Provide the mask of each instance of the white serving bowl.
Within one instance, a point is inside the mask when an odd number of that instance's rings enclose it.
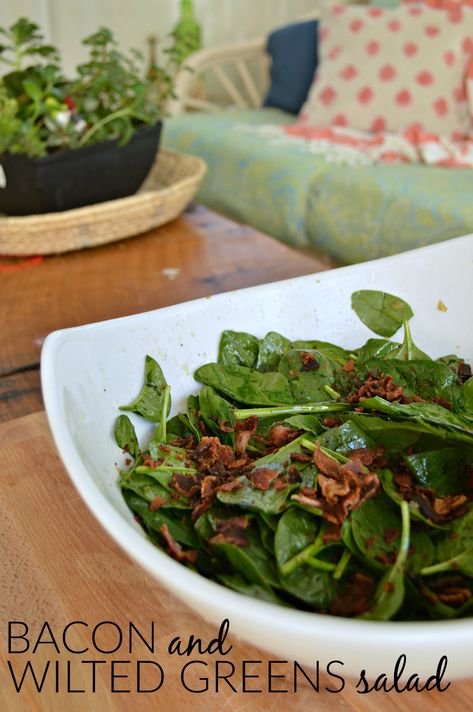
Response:
[[[387,258],[340,269],[205,298],[138,315],[60,331],[49,335],[43,347],[41,366],[44,401],[55,442],[72,481],[99,522],[133,559],[198,613],[218,625],[228,617],[232,632],[282,659],[293,659],[308,666],[333,660],[344,662],[344,675],[357,677],[363,667],[371,677],[383,672],[392,672],[394,662],[402,652],[407,655],[406,675],[416,672],[425,677],[434,673],[441,655],[448,655],[447,679],[472,675],[471,652],[473,648],[473,619],[432,622],[374,622],[339,618],[288,609],[240,595],[185,568],[150,543],[128,509],[119,490],[115,464],[120,454],[114,440],[113,429],[119,405],[131,401],[142,385],[146,353],[158,360],[172,389],[173,414],[184,407],[186,397],[199,389],[192,376],[195,367],[216,359],[218,340],[223,329],[244,330],[261,337],[273,329],[292,339],[318,338],[354,348],[373,335],[358,319],[349,305],[352,292],[362,288],[380,289],[400,296],[410,303],[415,313],[410,326],[418,346],[434,357],[454,352],[473,362],[472,308],[473,304],[473,235]],[[148,428],[138,416],[134,418],[139,437]],[[448,311],[438,310],[439,299]]]

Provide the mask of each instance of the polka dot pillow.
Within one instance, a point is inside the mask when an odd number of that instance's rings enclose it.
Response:
[[[434,9],[419,3],[388,9],[374,7],[340,6],[322,9],[319,27],[319,65],[308,98],[299,115],[300,124],[311,126],[344,126],[363,131],[381,131],[396,132],[414,124],[425,130],[456,139],[473,131],[466,89],[466,75],[473,62],[473,10],[450,13],[442,9]]]

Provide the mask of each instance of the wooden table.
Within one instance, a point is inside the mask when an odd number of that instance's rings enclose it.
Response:
[[[188,658],[169,654],[168,643],[178,635],[185,641],[192,634],[208,644],[218,630],[200,619],[127,558],[95,521],[71,485],[53,445],[41,403],[38,368],[41,344],[49,330],[137,312],[223,291],[317,271],[328,265],[297,253],[267,237],[199,209],[166,227],[138,238],[99,249],[50,258],[20,271],[0,274],[0,333],[2,337],[0,360],[0,452],[1,471],[0,514],[0,711],[113,710],[224,710],[232,712],[243,710],[408,710],[420,705],[433,711],[467,707],[473,692],[473,682],[454,682],[447,692],[358,695],[351,679],[337,695],[325,690],[334,683],[322,674],[318,693],[302,679],[295,693],[291,687],[291,667],[281,663],[274,673],[286,673],[287,679],[275,679],[269,693],[267,667],[270,656],[232,636],[231,627],[226,643],[233,646],[228,655],[195,653]],[[164,683],[157,692],[136,692],[137,664],[140,659],[162,664]],[[8,652],[8,621],[24,622],[28,624],[29,652]],[[154,654],[135,635],[131,652],[126,634],[130,620],[149,642],[151,626],[155,621]],[[160,675],[156,664],[141,665],[142,688],[157,686]],[[218,693],[215,688],[215,659],[225,660],[224,673],[235,667],[232,685],[221,681]],[[42,691],[38,692],[29,671],[19,693],[15,691],[13,674],[18,684],[27,661],[31,662],[39,685],[46,669]],[[121,647],[114,653],[99,653],[117,647],[118,626],[125,635]],[[248,677],[243,691],[242,667],[256,678]],[[27,643],[20,637],[12,648],[19,651]],[[65,626],[76,621],[66,632],[67,651],[62,637]],[[25,628],[19,622],[12,629],[18,636]],[[181,680],[182,668],[193,660]],[[97,625],[94,648],[92,632]]]

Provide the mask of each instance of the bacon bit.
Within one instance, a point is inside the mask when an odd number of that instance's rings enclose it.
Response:
[[[209,544],[228,543],[241,547],[244,547],[248,545],[248,541],[245,530],[249,525],[249,519],[243,515],[225,520],[217,520],[215,521],[217,531],[216,535],[209,540]]]
[[[290,376],[294,378],[298,376],[299,375],[297,371],[293,370],[290,370],[289,373]]]
[[[436,593],[436,598],[441,602],[454,608],[458,608],[471,598],[471,593],[468,589],[460,587],[452,587],[445,587],[440,593]]]
[[[143,524],[143,520],[142,520],[141,516],[135,513],[134,515],[134,519],[137,523],[141,525]]]
[[[296,430],[291,427],[278,422],[277,424],[273,425],[269,432],[268,439],[268,444],[278,449],[292,441],[302,434],[302,430]]]
[[[235,428],[226,424],[229,422],[228,419],[218,420],[218,427],[221,431],[226,433],[230,433],[235,431]]]
[[[318,360],[311,353],[303,350],[300,354],[300,359],[302,362],[301,372],[308,372],[316,370],[320,368],[320,364]]]
[[[452,404],[448,401],[442,398],[438,397],[436,398],[429,399],[432,400],[430,401],[436,403],[442,407],[447,408],[445,409],[451,410],[452,408]]]
[[[252,471],[248,476],[248,478],[255,489],[264,491],[268,490],[272,482],[278,475],[278,471],[273,469],[264,467],[260,467]]]
[[[331,542],[337,542],[341,540],[341,527],[338,525],[330,525],[325,534],[323,534],[322,538],[323,544],[327,544]]]
[[[343,595],[336,597],[329,611],[330,614],[339,616],[352,617],[357,617],[371,608],[373,596],[376,589],[376,582],[370,577],[358,572],[353,577],[349,583]]]
[[[337,427],[340,425],[340,421],[338,419],[327,417],[328,418],[324,418],[322,422],[324,426],[328,427],[329,428]]]
[[[389,581],[386,581],[384,585],[384,591],[387,593],[389,593],[393,591],[394,590],[394,586],[393,582]]]
[[[165,504],[166,500],[162,497],[158,495],[150,502],[149,507],[150,511],[155,511]]]
[[[149,455],[144,455],[143,460],[143,464],[148,467],[155,469],[164,462],[162,459],[155,460]]]
[[[407,472],[395,473],[394,479],[399,488],[402,497],[407,501],[414,501],[418,506],[421,513],[435,523],[440,524],[447,523],[453,519],[464,514],[467,501],[466,495],[448,495],[444,497],[437,497],[433,489],[422,486],[416,483],[410,473]]]
[[[369,549],[375,544],[377,538],[376,535],[372,535],[372,536],[368,538],[365,542],[366,549],[370,550]]]
[[[190,563],[194,565],[197,563],[198,553],[196,550],[183,550],[180,544],[174,539],[170,533],[167,524],[162,524],[159,530],[166,544],[167,551],[173,558],[182,563]]]
[[[380,463],[379,461],[384,453],[384,448],[373,448],[365,447],[351,450],[348,454],[349,459],[355,459],[360,461],[364,466],[368,467],[374,464],[375,467],[385,466],[388,463],[384,460]]]
[[[208,475],[202,480],[200,490],[202,499],[213,496],[215,489],[218,484],[218,478],[213,475]]]
[[[170,486],[183,497],[192,497],[195,493],[200,491],[200,486],[195,476],[178,473],[174,473],[171,480]]]
[[[312,458],[310,454],[301,452],[293,452],[290,456],[290,460],[293,462],[299,462],[306,463],[311,462]]]
[[[299,471],[296,466],[290,466],[287,471],[288,477],[288,481],[291,483],[295,483],[300,481],[301,480],[301,476]]]
[[[352,359],[350,359],[342,368],[342,370],[348,373],[353,373],[355,366],[355,361]]]
[[[245,420],[235,423],[235,430],[236,434],[235,443],[235,449],[238,456],[241,456],[245,454],[249,443],[258,426],[258,419],[255,415]]]
[[[384,539],[387,545],[390,546],[395,540],[399,535],[399,533],[398,529],[394,528],[384,528],[383,533]]]
[[[396,385],[391,375],[381,376],[377,378],[370,374],[358,390],[354,394],[350,395],[347,399],[349,403],[355,403],[362,402],[364,399],[378,396],[390,402],[396,401],[402,403],[407,403],[411,401],[404,394],[403,387]]]
[[[289,484],[289,480],[287,478],[283,477],[276,480],[273,485],[274,490],[279,491],[287,488]]]
[[[126,458],[125,461],[125,465],[128,466],[132,463],[132,459],[130,458]]]
[[[223,492],[230,492],[239,489],[243,486],[243,482],[238,479],[234,479],[218,486],[214,491]]]
[[[227,445],[223,445],[217,437],[203,437],[195,449],[189,453],[191,459],[196,461],[198,470],[202,472],[208,470],[213,466],[219,464],[222,471],[228,466],[235,463],[235,456],[231,447]]]
[[[181,447],[187,450],[192,449],[195,445],[195,440],[193,434],[186,437],[178,437],[169,443],[176,447]]]
[[[472,376],[472,371],[471,366],[463,361],[461,361],[458,365],[458,375],[460,382],[461,383],[462,383],[467,380]]]
[[[317,485],[320,491],[319,499],[311,499],[311,505],[320,508],[324,518],[336,524],[341,524],[352,510],[359,506],[363,502],[377,493],[380,487],[379,480],[376,474],[365,470],[360,459],[353,459],[342,465],[334,459],[324,454],[317,443],[314,453],[314,462],[318,469]]]
[[[315,488],[309,487],[301,487],[300,491],[300,495],[301,494],[308,497],[314,497],[316,496],[316,492]]]

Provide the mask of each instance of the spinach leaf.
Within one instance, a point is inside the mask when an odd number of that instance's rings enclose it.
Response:
[[[287,379],[280,373],[261,373],[242,366],[228,366],[210,363],[198,368],[194,375],[197,381],[213,387],[219,392],[243,404],[265,406],[290,404],[295,402],[290,390]]]
[[[360,428],[353,420],[349,419],[339,426],[327,429],[323,435],[318,438],[320,445],[336,452],[346,452],[360,448],[369,448],[374,447],[375,441]]]
[[[320,527],[320,520],[312,515],[302,510],[292,507],[290,507],[283,513],[278,522],[274,541],[276,561],[279,567],[280,567],[309,545],[315,541]]]
[[[294,489],[294,485],[281,490],[277,490],[271,487],[266,490],[255,489],[247,477],[243,476],[240,479],[242,486],[238,489],[228,492],[218,492],[217,497],[219,501],[223,503],[261,512],[268,514],[278,514],[284,509],[290,492]],[[282,470],[283,467],[275,465],[273,469],[278,467]],[[253,470],[257,471],[258,467]]]
[[[302,565],[286,576],[280,576],[280,584],[284,590],[299,600],[313,607],[318,610],[325,610],[329,608],[335,598],[337,591],[337,584],[332,575],[328,572],[315,569],[307,565]]]
[[[389,620],[396,614],[401,607],[404,600],[405,587],[404,586],[404,571],[409,550],[410,538],[410,527],[409,510],[406,501],[401,504],[402,531],[398,554],[395,562],[382,578],[379,582],[375,596],[375,604],[370,611],[363,614],[360,618],[376,620]]]
[[[221,428],[233,427],[234,423],[233,407],[228,401],[223,398],[210,386],[204,386],[199,393],[199,404],[201,416],[205,424],[211,433],[218,436],[222,443],[234,446],[235,440],[235,436],[233,432],[227,432]]]
[[[418,396],[424,399],[433,399],[438,398],[453,403],[458,400],[461,387],[457,384],[455,374],[445,365],[434,361],[418,360],[405,361],[397,359],[389,360],[373,359],[366,362],[362,370],[358,371],[356,375],[364,380],[369,373],[375,376],[391,375],[396,384],[402,386],[407,397]]]
[[[166,524],[172,537],[179,543],[192,548],[199,547],[199,540],[190,520],[190,515],[177,514],[179,510],[159,509],[151,511],[149,507],[149,503],[131,491],[124,489],[123,494],[124,498],[131,510],[140,516],[147,529],[149,529],[159,533],[163,524]]]
[[[310,351],[314,350],[318,351],[331,360],[336,362],[340,366],[345,365],[350,358],[350,352],[343,348],[332,343],[318,340],[310,341],[297,340],[292,343],[292,349],[299,350]]]
[[[281,357],[291,348],[291,342],[283,336],[276,332],[268,332],[260,344],[258,356],[255,367],[259,372],[277,371]]]
[[[462,553],[470,547],[473,543],[473,507],[470,507],[467,513],[463,516],[453,521],[449,528],[449,534],[439,541],[437,548],[437,557],[439,561],[448,560]]]
[[[126,490],[131,490],[149,503],[151,503],[156,497],[160,497],[163,501],[162,507],[166,507],[183,509],[189,509],[188,501],[170,496],[175,495],[169,487],[162,484],[157,478],[145,473],[135,471],[128,476],[121,479],[120,486]]]
[[[470,451],[469,459],[465,448],[455,447],[450,447],[426,452],[421,452],[405,456],[405,460],[410,470],[420,485],[431,488],[440,497],[462,493],[467,487],[467,464],[473,465],[473,451]]]
[[[383,339],[370,338],[358,351],[358,355],[356,361],[359,366],[372,359],[383,359],[387,357],[387,355],[393,351],[398,349],[400,345],[397,343]]]
[[[352,307],[362,322],[369,328],[376,333],[382,336],[389,337],[393,336],[400,327],[404,321],[409,320],[413,315],[412,309],[405,301],[398,297],[381,291],[373,290],[360,290],[352,294],[351,303]]]
[[[394,506],[388,497],[382,492],[375,497],[367,500],[359,507],[352,512],[350,518],[352,534],[357,547],[366,561],[373,567],[379,569],[384,569],[394,562],[401,537],[401,521],[398,508]]]
[[[244,547],[239,547],[227,542],[216,543],[212,545],[214,550],[225,556],[234,571],[242,575],[247,582],[255,584],[270,587],[279,585],[276,568],[273,559],[265,550],[255,532],[247,529],[247,535],[249,539],[248,545]]]
[[[252,583],[248,583],[241,575],[235,574],[234,575],[221,573],[218,576],[219,581],[226,586],[244,595],[254,598],[283,606],[288,606],[282,599],[278,597],[270,587],[262,584]]]
[[[199,442],[201,438],[202,434],[199,426],[200,414],[200,403],[199,396],[194,395],[190,395],[187,399],[186,404],[186,413],[189,425],[196,440]]]
[[[259,348],[259,340],[253,335],[243,332],[238,332],[227,330],[222,333],[219,346],[218,359],[218,363],[230,366],[240,366],[253,367],[257,360]]]
[[[162,419],[163,405],[166,394],[167,384],[159,364],[151,357],[146,355],[145,370],[145,382],[139,396],[130,404],[126,406],[120,406],[120,410],[136,412],[140,414],[148,420],[152,422],[158,422]],[[166,418],[169,413],[171,405],[170,397],[168,396]]]
[[[327,393],[324,387],[333,383],[335,373],[340,367],[338,363],[332,360],[319,351],[315,350],[301,350],[291,349],[281,359],[278,369],[287,379],[295,402],[301,403],[327,400]]]
[[[470,577],[473,577],[473,543],[463,551],[450,559],[434,565],[424,567],[420,573],[423,575],[429,575],[441,573],[451,570],[462,573]]]
[[[128,417],[124,415],[120,415],[116,421],[114,432],[117,445],[124,450],[125,450],[136,460],[140,455],[140,449],[134,426],[131,422]]]

